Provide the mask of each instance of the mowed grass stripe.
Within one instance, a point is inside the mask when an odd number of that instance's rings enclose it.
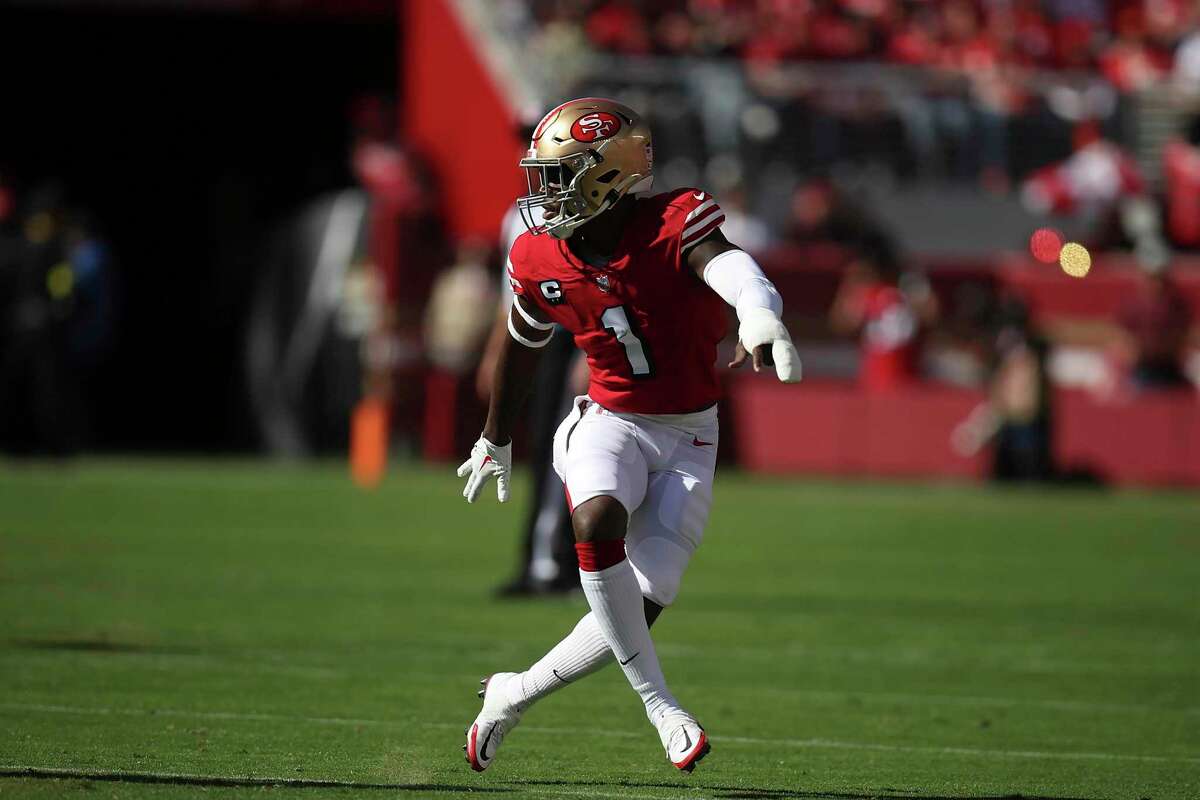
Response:
[[[357,791],[385,791],[439,794],[451,793],[490,794],[510,794],[518,790],[507,787],[435,784],[379,783],[286,777],[217,775],[202,775],[167,772],[129,771],[105,771],[33,766],[0,765],[0,778],[71,779],[106,782],[201,787],[248,788],[345,789]],[[522,784],[519,791],[536,795],[614,798],[634,798],[640,800],[658,800],[662,796],[624,792],[616,794],[589,789],[585,790]]]
[[[1016,751],[953,747],[833,741],[822,739],[778,739],[737,736],[715,735],[710,738],[715,743],[734,743],[768,747],[821,748],[938,754],[958,754],[978,757],[1162,762],[1200,764],[1200,757],[1101,753]],[[323,725],[361,726],[366,725],[401,728],[418,727],[441,729],[462,729],[458,724],[411,720],[406,721],[353,718],[316,717],[248,712],[213,712],[166,709],[143,710],[110,708],[91,708],[45,705],[3,703],[0,708],[50,713],[93,715],[118,715],[140,717],[166,716],[221,720],[268,721],[284,721]],[[589,735],[611,738],[642,739],[642,733],[624,730],[611,730],[593,726],[574,728],[549,727],[525,724],[519,726],[522,732],[583,738]]]

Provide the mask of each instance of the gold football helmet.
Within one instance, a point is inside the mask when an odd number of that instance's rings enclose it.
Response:
[[[564,103],[548,113],[535,128],[527,156],[518,163],[526,172],[529,194],[518,199],[517,205],[526,226],[534,235],[548,233],[557,238],[566,239],[581,225],[614,205],[627,193],[648,191],[652,182],[652,141],[648,125],[629,107],[605,98],[581,98]],[[546,209],[542,224],[536,224],[534,211],[538,208]]]

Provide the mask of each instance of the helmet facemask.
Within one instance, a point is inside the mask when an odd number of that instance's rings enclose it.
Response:
[[[588,171],[602,163],[603,159],[595,149],[555,158],[537,158],[532,149],[529,155],[518,163],[525,171],[529,193],[517,200],[517,207],[528,230],[535,235],[548,233],[556,238],[565,239],[578,227],[611,206],[611,193],[606,194],[597,205],[593,206],[584,197],[581,183]],[[533,209],[555,207],[557,213],[540,224],[535,224]]]

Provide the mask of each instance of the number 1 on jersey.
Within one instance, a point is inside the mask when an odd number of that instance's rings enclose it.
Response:
[[[602,314],[601,321],[605,329],[609,330],[623,346],[634,377],[646,377],[652,374],[652,362],[647,347],[636,335],[631,325],[623,306],[609,307]]]

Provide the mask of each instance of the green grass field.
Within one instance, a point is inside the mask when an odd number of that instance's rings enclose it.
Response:
[[[461,757],[462,730],[478,711],[477,680],[498,669],[524,668],[571,627],[586,608],[583,599],[492,602],[489,590],[511,572],[525,485],[518,480],[513,504],[464,504],[452,468],[397,467],[376,493],[358,492],[337,465],[283,469],[245,462],[153,461],[0,468],[0,797],[461,797],[907,798],[1038,797],[1162,799],[1200,797],[1200,502],[1195,494],[1019,490],[767,480],[726,471],[719,476],[712,522],[676,606],[663,615],[654,632],[671,686],[712,734],[713,752],[690,777],[671,769],[622,674],[611,667],[530,710],[487,774],[475,775]]]

